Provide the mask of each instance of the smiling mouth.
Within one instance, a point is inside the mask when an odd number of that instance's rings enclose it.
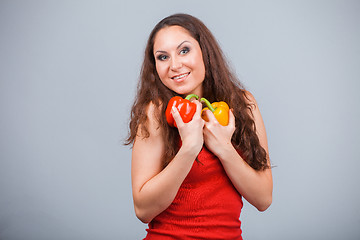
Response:
[[[176,80],[178,80],[186,77],[191,73],[189,72],[184,74],[183,74],[172,77],[171,79]]]

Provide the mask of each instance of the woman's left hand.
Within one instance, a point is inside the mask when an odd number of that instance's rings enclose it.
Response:
[[[209,109],[205,113],[209,121],[205,123],[203,132],[204,136],[204,141],[207,148],[217,156],[220,158],[223,151],[230,147],[233,147],[231,142],[232,136],[235,130],[235,118],[231,109],[229,112],[229,122],[227,126],[222,126],[217,120],[214,115]]]

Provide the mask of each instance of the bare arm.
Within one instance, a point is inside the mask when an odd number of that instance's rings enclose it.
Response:
[[[210,121],[205,123],[204,132],[204,139],[207,146],[213,153],[219,157],[227,174],[238,191],[246,200],[260,211],[264,211],[271,205],[273,185],[271,169],[267,169],[262,171],[256,171],[243,160],[231,143],[231,138],[235,130],[235,118],[231,111],[229,114],[229,125],[224,127],[217,122],[213,114],[209,111],[207,111],[208,117]],[[261,145],[265,150],[268,156],[268,147],[266,133],[263,121],[259,109],[253,96],[249,93],[247,94],[254,106],[252,110],[257,132]],[[268,163],[270,167],[269,158],[268,159]]]
[[[201,104],[197,101],[197,111],[191,122],[187,123],[183,123],[177,111],[172,113],[177,124],[182,142],[182,146],[172,161],[168,164],[166,168],[162,169],[162,155],[165,147],[165,139],[161,136],[161,131],[154,117],[154,105],[150,104],[148,111],[148,128],[151,135],[147,138],[143,138],[140,131],[134,143],[132,154],[132,186],[135,211],[138,218],[145,223],[149,222],[156,216],[166,209],[173,201],[183,181],[189,172],[196,157],[200,151],[203,144],[203,136],[202,131],[204,123],[200,116],[201,108]]]

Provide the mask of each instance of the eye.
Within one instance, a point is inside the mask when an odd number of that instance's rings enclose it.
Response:
[[[161,61],[166,61],[164,60],[168,59],[168,56],[161,54],[162,55],[158,55],[157,58],[157,59]]]
[[[185,47],[181,49],[179,53],[181,55],[183,55],[189,52],[191,50],[187,47]]]

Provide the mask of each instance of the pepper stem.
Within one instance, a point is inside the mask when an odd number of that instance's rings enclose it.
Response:
[[[191,94],[187,95],[185,99],[188,100],[189,100],[194,97],[197,99],[199,99],[198,95],[194,94]]]
[[[214,112],[216,110],[214,108],[209,101],[205,98],[201,98],[201,102],[205,103],[207,107],[208,107],[211,112]]]

